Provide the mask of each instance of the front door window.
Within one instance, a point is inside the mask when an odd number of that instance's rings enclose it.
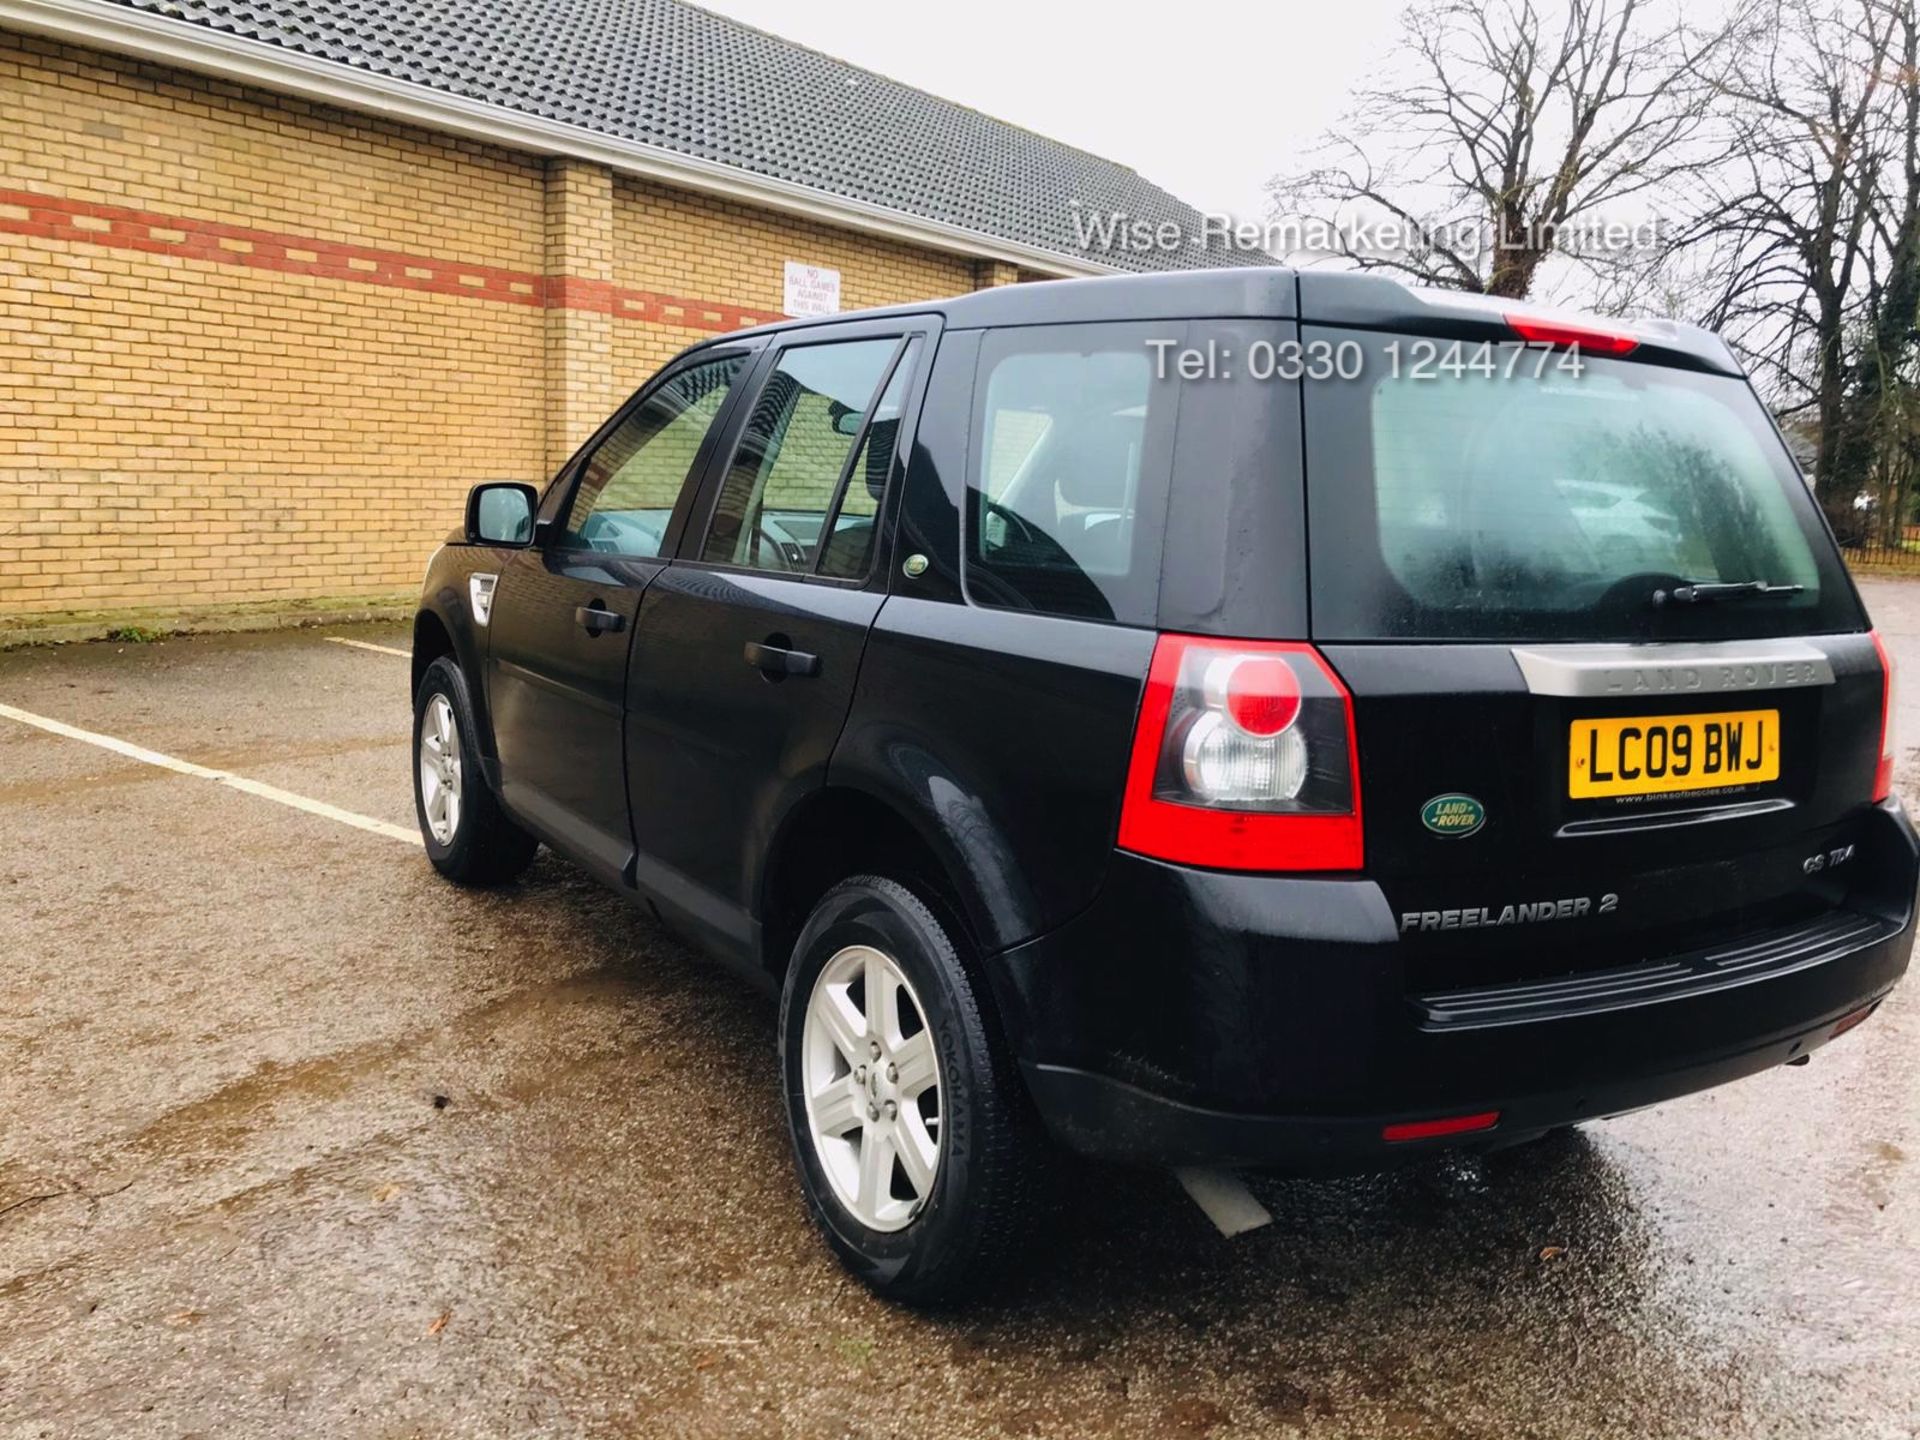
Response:
[[[572,547],[625,556],[655,557],[661,554],[668,523],[699,450],[747,358],[736,354],[686,367],[657,387],[587,458],[571,508],[566,541]]]

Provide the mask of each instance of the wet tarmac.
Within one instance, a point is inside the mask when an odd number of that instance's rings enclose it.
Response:
[[[1815,1061],[1489,1159],[1436,1162],[1380,1179],[1252,1183],[1277,1223],[1228,1242],[1162,1174],[1075,1171],[1070,1208],[1027,1276],[989,1306],[932,1318],[886,1306],[845,1278],[808,1226],[794,1185],[773,1075],[773,1012],[641,916],[546,855],[518,887],[480,896],[438,882],[417,847],[0,718],[0,1436],[1310,1436],[1909,1437],[1920,1421],[1920,997],[1911,985]],[[297,632],[0,655],[0,702],[410,828],[405,660]],[[1920,795],[1920,587],[1881,586],[1868,598],[1906,668],[1902,788]],[[330,632],[404,647],[398,626]]]

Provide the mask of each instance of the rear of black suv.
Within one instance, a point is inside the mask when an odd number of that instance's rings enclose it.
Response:
[[[781,994],[780,1074],[802,1190],[829,1243],[870,1286],[904,1300],[950,1299],[994,1274],[1038,1215],[1051,1133],[1086,1153],[1150,1162],[1361,1170],[1441,1145],[1499,1145],[1802,1059],[1869,1015],[1907,966],[1920,845],[1891,792],[1890,667],[1784,443],[1723,346],[1702,332],[1655,322],[1620,328],[1419,293],[1379,280],[1258,268],[1003,287],[924,308],[794,322],[697,346],[642,390],[547,490],[489,484],[430,570],[415,647],[416,787],[427,858],[462,884],[510,879],[544,840]]]
[[[1501,1142],[1628,1110],[1804,1057],[1869,1014],[1906,968],[1920,846],[1891,789],[1890,667],[1819,515],[1760,401],[1717,341],[1682,326],[1609,327],[1427,297],[1358,276],[1302,276],[1296,323],[1196,325],[1167,332],[1156,362],[1202,355],[1147,407],[1126,506],[1062,483],[1049,516],[1127,515],[1152,488],[1136,477],[1142,460],[1168,468],[1150,627],[1157,630],[1118,809],[1117,848],[1088,904],[1000,960],[1001,1006],[1039,1109],[1057,1136],[1087,1153],[1154,1161],[1354,1170],[1438,1144]],[[1044,570],[1048,555],[1021,554],[1007,496],[976,496],[970,560]],[[1174,438],[1156,454],[1153,406],[1171,407]],[[1116,611],[1140,598],[1106,583],[1103,602]]]

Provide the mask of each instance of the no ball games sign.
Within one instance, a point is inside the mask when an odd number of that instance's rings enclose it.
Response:
[[[788,260],[784,266],[784,289],[783,310],[788,316],[799,317],[837,314],[841,308],[841,276],[837,269]]]

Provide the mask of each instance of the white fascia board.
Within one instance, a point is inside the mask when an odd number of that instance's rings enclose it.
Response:
[[[919,246],[979,259],[999,260],[1053,276],[1071,277],[1118,273],[1116,267],[1061,254],[637,142],[538,117],[102,0],[0,0],[0,27],[105,50],[522,151],[571,157],[607,165],[612,170]]]

